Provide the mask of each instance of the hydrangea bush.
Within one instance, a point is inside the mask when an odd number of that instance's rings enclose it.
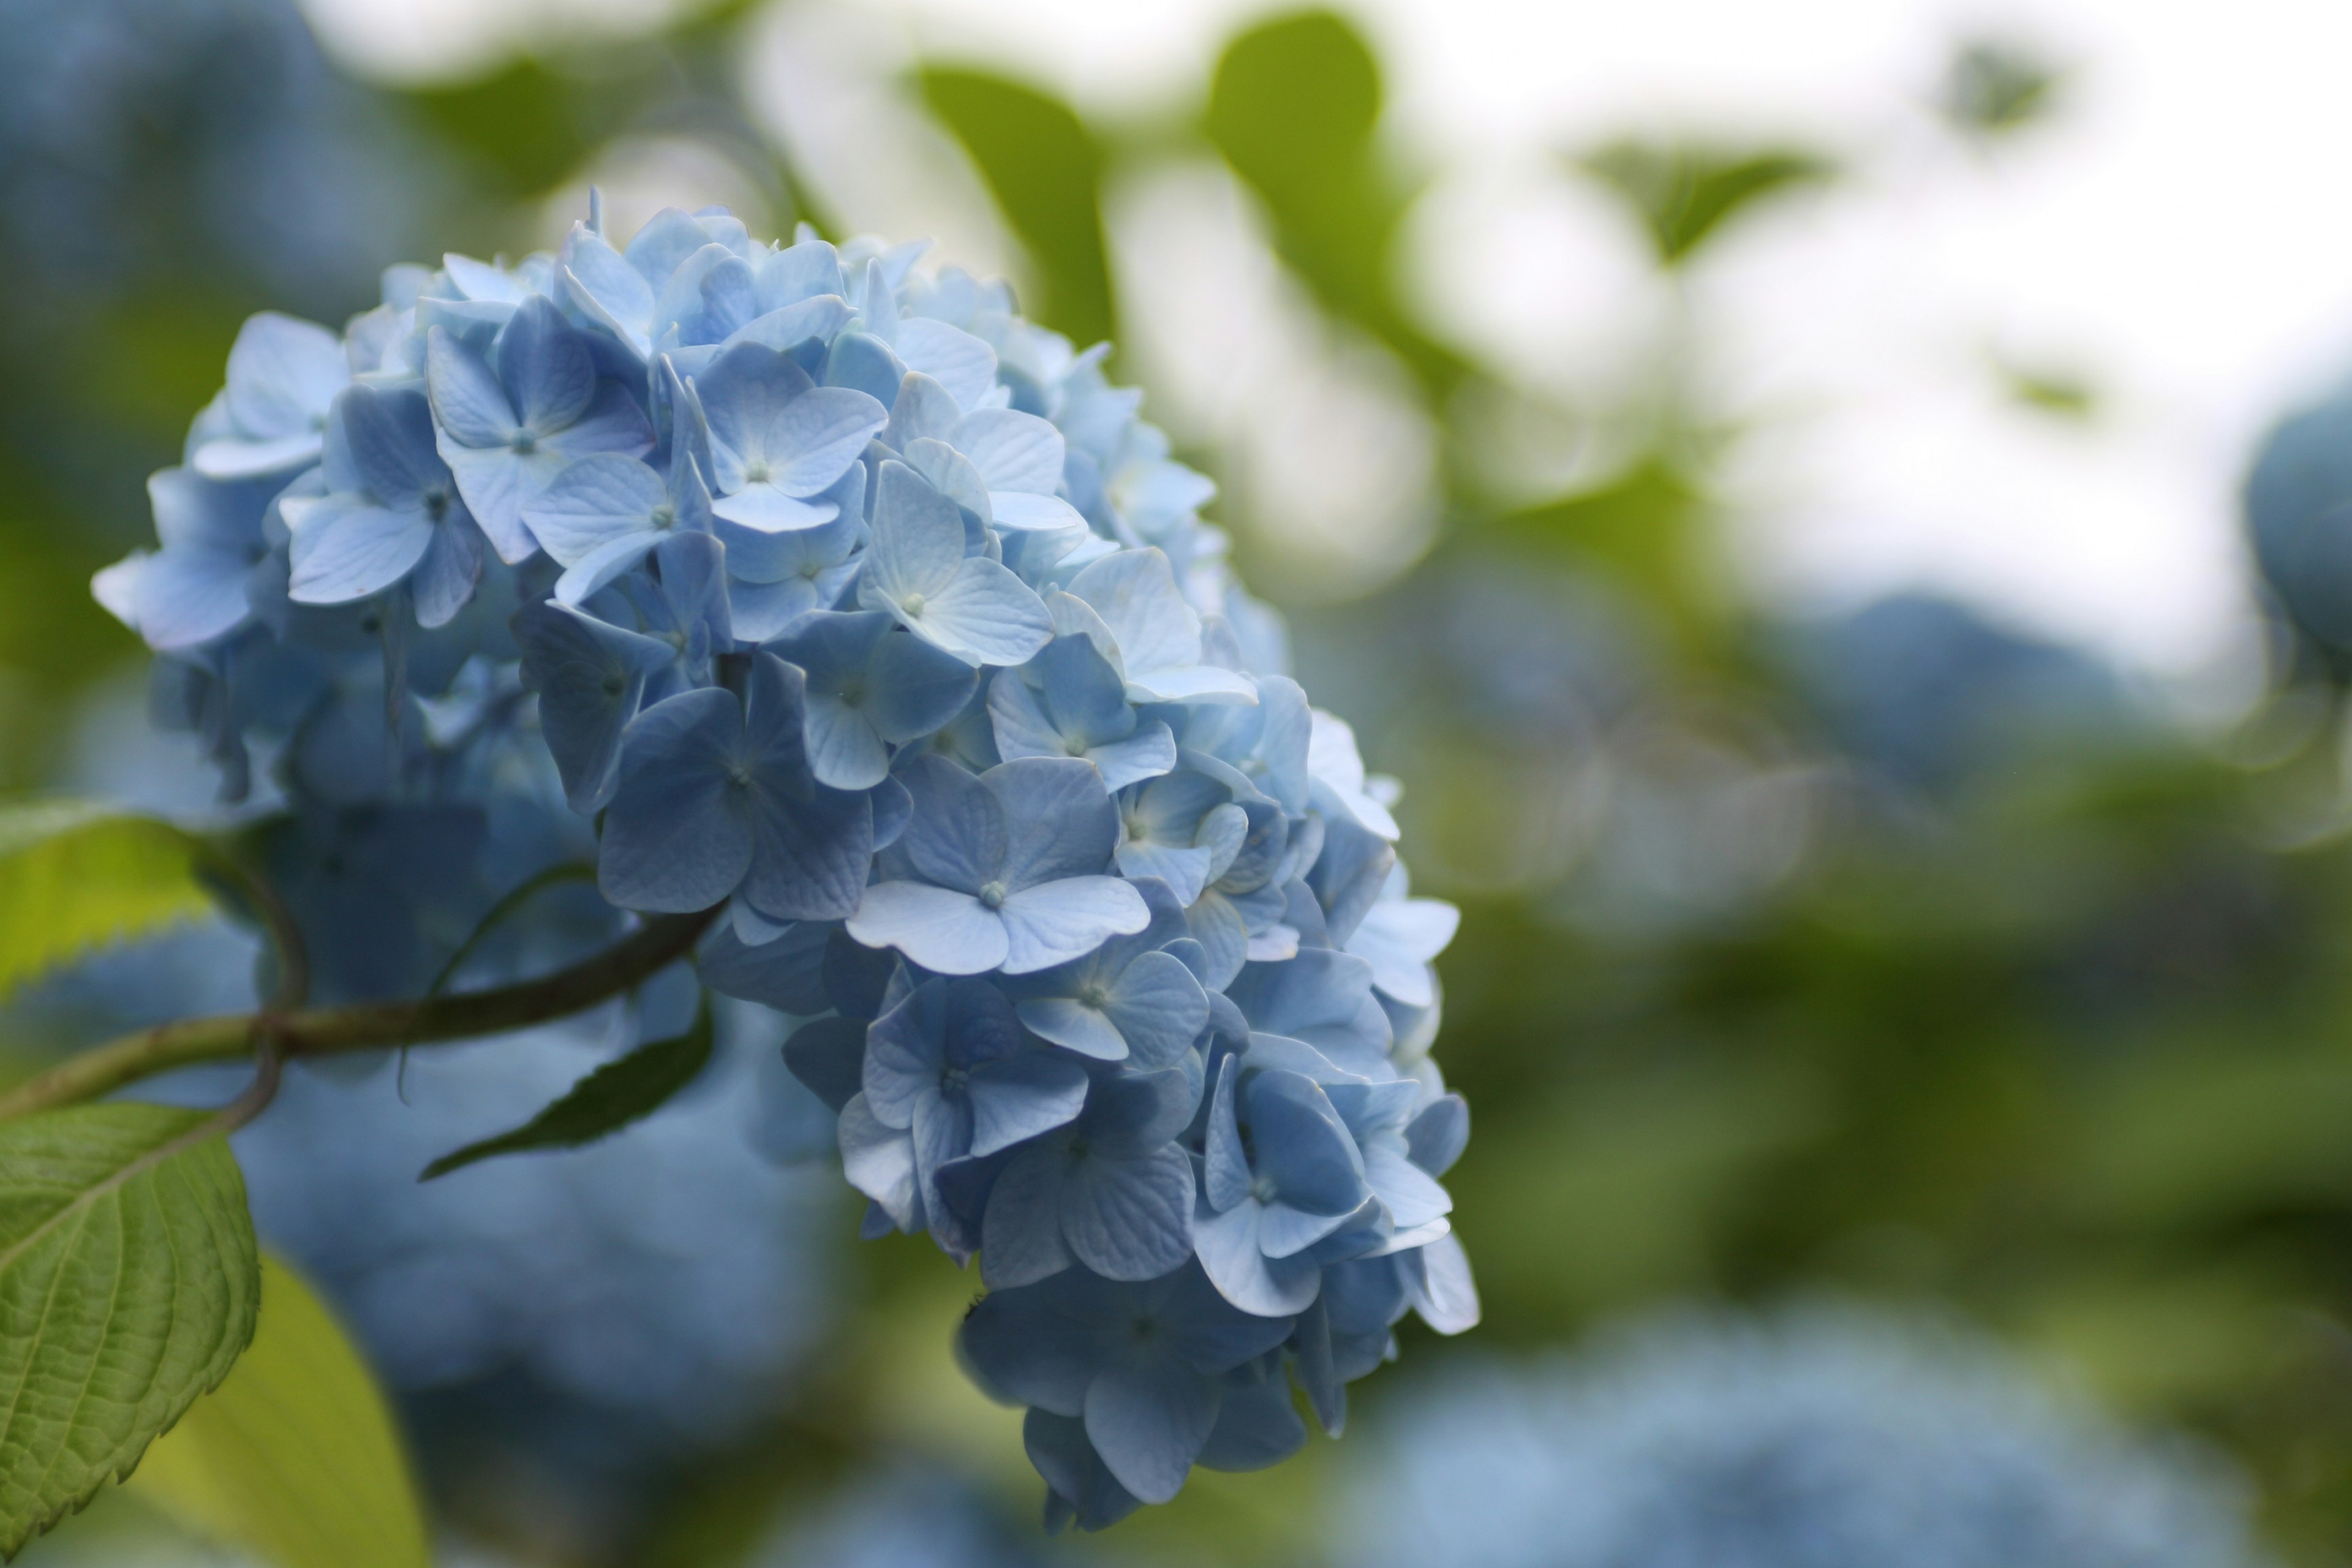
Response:
[[[1760,1320],[1682,1310],[1639,1321],[1578,1353],[1533,1365],[1491,1366],[1412,1395],[1345,1488],[1342,1563],[1365,1568],[2270,1568],[2251,1528],[2249,1493],[2207,1453],[2179,1443],[2143,1440],[2054,1395],[2002,1350],[1939,1321],[1819,1302]]]
[[[1220,532],[1197,516],[1213,493],[1087,352],[1021,318],[1005,286],[917,268],[921,246],[757,242],[724,210],[666,211],[616,247],[594,206],[556,255],[392,268],[380,304],[336,332],[274,313],[248,321],[177,466],[151,481],[160,542],[99,574],[97,596],[153,647],[158,714],[199,736],[235,799],[261,785],[284,796],[265,855],[306,942],[312,987],[331,999],[414,996],[448,978],[437,962],[491,913],[497,939],[467,945],[467,983],[520,978],[630,932],[687,931],[705,985],[799,1019],[784,1050],[790,1070],[835,1114],[844,1173],[868,1202],[866,1232],[924,1232],[988,1288],[960,1331],[964,1362],[992,1393],[1023,1405],[1051,1522],[1097,1527],[1178,1493],[1191,1468],[1271,1465],[1304,1443],[1289,1383],[1336,1432],[1348,1384],[1392,1353],[1391,1326],[1409,1310],[1447,1333],[1475,1321],[1476,1299],[1439,1179],[1465,1146],[1468,1116],[1430,1058],[1453,909],[1410,894],[1385,782],[1367,775],[1350,731],[1287,677],[1279,623],[1233,582]],[[513,910],[566,856],[590,857],[603,903],[550,896]]]

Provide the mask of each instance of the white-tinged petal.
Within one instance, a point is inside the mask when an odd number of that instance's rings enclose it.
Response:
[[[847,919],[846,928],[853,938],[867,947],[894,947],[922,967],[942,974],[975,974],[995,969],[1003,964],[1008,949],[1005,922],[971,895],[912,880],[881,882],[866,888],[857,910]]]

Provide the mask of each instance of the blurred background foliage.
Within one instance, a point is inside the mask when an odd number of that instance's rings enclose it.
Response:
[[[1108,213],[1139,174],[1209,160],[1227,172],[1318,330],[1397,368],[1393,391],[1434,432],[1426,535],[1407,565],[1339,602],[1280,566],[1282,517],[1252,505],[1212,426],[1179,427],[1185,456],[1228,481],[1237,554],[1286,604],[1307,687],[1355,722],[1371,765],[1400,779],[1418,889],[1460,900],[1441,1059],[1475,1106],[1478,1134],[1454,1179],[1487,1320],[1466,1345],[1409,1333],[1407,1377],[1442,1376],[1448,1359],[1570,1341],[1599,1319],[1670,1297],[1759,1300],[1820,1289],[1957,1306],[2137,1416],[2204,1433],[2256,1478],[2271,1537],[2296,1564],[2352,1563],[2352,859],[2344,833],[2337,657],[2280,612],[2271,694],[2226,736],[2192,738],[2150,715],[2114,674],[1940,599],[1898,596],[1834,619],[1791,622],[1744,600],[1722,568],[1717,466],[1742,432],[1716,414],[1683,310],[1602,405],[1566,410],[1434,335],[1407,302],[1401,237],[1423,172],[1384,118],[1381,62],[1344,16],[1307,10],[1244,26],[1184,111],[1097,122],[1039,87],[952,59],[923,60],[895,89],[965,161],[1016,247],[1024,301],[1079,343],[1136,337]],[[340,77],[278,0],[21,0],[0,58],[0,239],[13,285],[0,313],[0,786],[103,784],[140,650],[89,601],[87,578],[146,531],[142,477],[171,461],[244,313],[267,304],[335,321],[370,302],[381,265],[447,248],[518,251],[549,237],[548,205],[628,141],[695,143],[786,226],[839,230],[795,154],[744,93],[755,0],[707,8],[659,36],[518,60],[475,82],[404,90]],[[514,1561],[646,1566],[860,1561],[856,1520],[925,1511],[970,1519],[959,1562],[1311,1563],[1339,1444],[1262,1476],[1210,1476],[1100,1542],[1039,1543],[1014,1422],[971,1392],[950,1363],[947,1330],[976,1287],[906,1237],[851,1247],[854,1215],[818,1207],[792,1238],[833,1298],[765,1411],[698,1445],[583,1445],[543,1420],[484,1415],[550,1408],[527,1365],[481,1374],[474,1405],[410,1386],[411,1426],[450,1530]],[[1552,174],[1618,201],[1668,280],[1704,267],[1746,222],[1844,177],[1835,149],[1641,133],[1557,153]],[[1955,138],[2023,135],[2065,91],[2063,72],[1995,38],[1956,45],[1938,100]],[[1538,494],[1493,457],[1497,429],[1602,456],[1574,485]],[[43,1550],[69,1554],[139,1531],[113,1503]],[[60,1040],[77,1029],[68,996],[43,1014]],[[1377,1426],[1385,1392],[1375,1379],[1356,1420]],[[634,1422],[625,1376],[605,1419]]]

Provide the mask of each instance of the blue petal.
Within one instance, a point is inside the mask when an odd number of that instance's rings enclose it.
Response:
[[[971,1153],[983,1156],[1071,1122],[1078,1116],[1086,1100],[1088,1082],[1086,1068],[1072,1058],[1051,1052],[1034,1051],[993,1061],[973,1071],[968,1086],[975,1120]]]
[[[1022,1022],[1038,1037],[1066,1048],[1099,1060],[1113,1061],[1123,1059],[1129,1053],[1129,1043],[1100,1009],[1071,997],[1044,996],[1023,999],[1015,1006]]]
[[[865,450],[868,441],[887,423],[887,414],[877,401],[863,393],[845,387],[814,388],[793,399],[775,418],[767,434],[766,445],[775,467],[772,481],[789,494],[809,496],[832,485]]]
[[[403,580],[416,565],[433,542],[434,527],[421,510],[391,510],[343,497],[327,497],[308,509],[293,537],[289,595],[299,604],[334,605],[368,597]]]
[[[1219,1294],[1234,1307],[1259,1319],[1277,1319],[1303,1310],[1315,1298],[1320,1287],[1320,1266],[1305,1256],[1269,1259],[1259,1247],[1258,1224],[1262,1210],[1255,1202],[1245,1201],[1220,1215],[1203,1205],[1194,1213],[1195,1253]]]
[[[1226,1386],[1218,1419],[1196,1462],[1204,1468],[1225,1472],[1246,1472],[1265,1468],[1286,1459],[1305,1446],[1307,1432],[1293,1404],[1289,1387],[1278,1373],[1241,1387]]]
[[[1105,1333],[1091,1313],[1072,1310],[1075,1292],[1058,1277],[1043,1282],[991,1292],[966,1315],[959,1335],[965,1358],[984,1387],[1003,1397],[1061,1415],[1076,1416],[1083,1411],[1086,1394],[1106,1352]]]
[[[1073,1259],[1062,1236],[1060,1196],[1068,1153],[1062,1144],[1050,1141],[1015,1154],[998,1177],[987,1201],[982,1225],[982,1257],[983,1280],[992,1290],[1022,1286],[1049,1278],[1069,1267]]]
[[[1164,952],[1146,952],[1130,963],[1113,987],[1104,1008],[1109,1021],[1124,1038],[1139,1067],[1148,1069],[1170,1066],[1188,1052],[1208,1020],[1208,1002],[1197,981],[1181,961]]]
[[[875,1118],[862,1096],[853,1096],[841,1110],[837,1131],[845,1176],[851,1185],[878,1205],[902,1230],[911,1231],[921,1223],[922,1213],[912,1141],[905,1131],[886,1127]]]
[[[961,560],[944,582],[929,592],[919,610],[902,595],[895,609],[909,629],[974,665],[1018,665],[1052,639],[1051,619],[1039,597],[1010,570],[983,557]]]
[[[995,353],[985,342],[947,323],[917,317],[901,322],[893,344],[902,362],[912,371],[932,377],[947,389],[961,408],[971,408],[994,384],[997,361]]]
[[[527,682],[540,693],[541,730],[573,810],[589,816],[611,798],[623,730],[635,714],[646,676],[669,662],[670,651],[666,645],[553,605],[531,604],[518,611],[512,623]]]
[[[500,332],[495,350],[499,377],[512,399],[522,424],[544,436],[571,426],[586,412],[596,392],[596,372],[586,345],[550,299],[537,295],[521,304]]]
[[[487,363],[446,331],[436,327],[427,334],[426,385],[434,416],[443,432],[463,446],[476,448],[504,447],[511,438],[519,422],[511,402]]]
[[[607,810],[599,856],[599,885],[608,900],[621,907],[643,910],[688,912],[705,909],[726,898],[742,879],[752,858],[752,834],[730,774],[740,747],[743,712],[732,693],[707,689],[679,693],[638,714],[624,733],[617,786]]]
[[[1032,492],[1051,497],[1061,484],[1065,461],[1065,440],[1061,432],[1046,419],[1008,409],[982,409],[963,417],[952,438],[952,444],[971,459],[992,491]]]
[[[745,733],[754,785],[750,793],[753,852],[743,891],[755,909],[772,919],[821,921],[845,918],[857,908],[865,889],[873,852],[872,813],[864,794],[835,789],[816,782],[806,765],[802,674],[770,653],[753,658]],[[675,537],[669,546],[698,542],[717,548],[706,535]]]
[[[899,846],[919,876],[942,886],[972,894],[1003,875],[1007,847],[1007,830],[1003,808],[997,795],[974,776],[944,757],[926,753],[902,767],[898,777],[913,797],[913,816]]]
[[[1240,1058],[1229,1055],[1219,1064],[1206,1130],[1203,1173],[1203,1197],[1213,1212],[1222,1213],[1234,1209],[1249,1198],[1253,1180],[1239,1131],[1236,1112],[1237,1082],[1241,1070]]]
[[[627,534],[657,530],[656,512],[671,506],[668,489],[660,474],[639,459],[614,454],[595,454],[571,461],[543,490],[521,509],[521,519],[548,554],[560,563],[570,567]]]
[[[878,474],[867,582],[883,595],[895,613],[898,602],[913,595],[932,595],[950,582],[964,558],[964,527],[957,507],[905,465],[893,460],[883,462]]]
[[[1062,1186],[1061,1209],[1064,1230],[1070,1248],[1086,1266],[1106,1278],[1125,1280],[1154,1279],[1181,1267],[1192,1254],[1194,1182],[1191,1162],[1183,1152],[1171,1144],[1139,1158],[1124,1159],[1094,1154],[1074,1163]]]
[[[1248,1114],[1254,1136],[1256,1173],[1272,1180],[1280,1201],[1287,1206],[1318,1215],[1346,1215],[1360,1205],[1368,1194],[1361,1157],[1340,1116],[1318,1084],[1297,1072],[1278,1069],[1260,1072],[1249,1087]]]
[[[978,679],[973,670],[958,659],[908,635],[887,636],[873,651],[867,711],[877,733],[893,743],[904,743],[928,735],[955,719],[973,695]]]
[[[136,578],[131,622],[151,647],[160,651],[193,647],[223,636],[243,623],[250,613],[245,585],[252,566],[242,554],[203,548],[167,549],[146,559]]]
[[[947,974],[977,974],[997,968],[1004,960],[1007,945],[1003,921],[970,895],[915,881],[882,882],[866,889],[857,910],[848,918],[847,929],[856,941],[870,947],[894,947],[922,968]]]
[[[795,1030],[783,1047],[786,1066],[795,1078],[838,1114],[860,1089],[866,1026],[861,1021],[835,1016],[814,1019]]]
[[[471,600],[481,569],[480,536],[460,521],[445,521],[436,526],[428,547],[411,579],[410,588],[418,626],[430,629],[446,625]]]
[[[1150,923],[1150,910],[1130,884],[1113,877],[1078,877],[1038,884],[1011,893],[998,912],[1007,945],[1001,964],[1007,974],[1025,973],[1084,955],[1110,936],[1139,931]]]
[[[326,409],[351,377],[349,364],[336,334],[317,324],[276,312],[262,312],[243,323],[228,358],[226,400],[229,412],[243,436],[260,440],[314,433]]]
[[[1095,1531],[1106,1528],[1143,1506],[1110,1473],[1086,1436],[1083,1420],[1058,1415],[1041,1408],[1031,1408],[1024,1421],[1024,1450],[1050,1488],[1045,1518],[1048,1533],[1057,1531],[1067,1520],[1074,1517],[1082,1529]]]
[[[763,534],[802,531],[831,522],[839,513],[831,502],[807,500],[787,494],[776,485],[762,482],[751,484],[712,501],[713,515]]]
[[[1172,1361],[1151,1361],[1106,1369],[1089,1387],[1083,1405],[1087,1436],[1111,1473],[1131,1493],[1148,1502],[1167,1502],[1177,1495],[1214,1425],[1220,1402],[1217,1384]]]
[[[979,781],[1000,804],[1007,832],[1002,871],[1007,889],[1014,890],[1049,880],[1096,876],[1106,870],[1118,833],[1118,816],[1096,769],[1079,759],[1065,758],[1018,758],[990,769]]]
[[[757,276],[761,302],[771,311],[817,296],[843,296],[847,289],[835,247],[823,240],[808,240],[778,250],[761,264]]]

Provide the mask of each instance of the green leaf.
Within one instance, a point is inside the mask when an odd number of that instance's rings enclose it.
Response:
[[[679,1037],[651,1042],[596,1068],[525,1124],[508,1132],[465,1146],[431,1163],[419,1176],[427,1181],[490,1156],[535,1149],[580,1146],[600,1139],[658,1109],[700,1073],[712,1053],[713,1031],[707,994],[690,1028]]]
[[[1383,98],[1379,62],[1355,25],[1335,12],[1317,9],[1275,18],[1244,30],[1227,43],[1215,69],[1202,129],[1236,174],[1265,201],[1277,252],[1328,310],[1384,341],[1432,394],[1443,396],[1467,374],[1467,364],[1402,316],[1391,294],[1392,251],[1414,191],[1384,154],[1377,135]]]
[[[203,1134],[210,1113],[127,1102],[79,1107],[0,1124],[0,1555],[12,1556],[27,1540],[86,1503],[108,1479],[128,1473],[152,1439],[226,1375],[252,1336],[260,1287],[257,1247],[240,1173],[223,1139]]]
[[[1771,197],[1825,182],[1837,172],[1832,162],[1809,153],[1780,150],[1744,152],[1629,139],[1612,142],[1575,161],[1576,165],[1608,185],[1633,208],[1649,234],[1662,267],[1679,266],[1734,216]]]
[[[37,974],[101,944],[206,914],[212,904],[194,870],[194,841],[172,825],[87,802],[47,798],[0,803],[0,995]]]
[[[971,154],[1005,217],[1034,262],[1046,295],[1029,313],[1084,347],[1113,336],[1115,310],[1099,204],[1105,154],[1091,132],[1066,103],[1029,87],[977,70],[929,67],[919,77],[926,103]]]
[[[430,1568],[427,1532],[416,1489],[390,1408],[363,1360],[330,1311],[288,1265],[265,1254],[261,1265],[260,1315],[251,1346],[216,1391],[196,1401],[178,1425],[153,1444],[130,1483],[132,1489],[203,1536],[251,1552],[278,1568]]]

